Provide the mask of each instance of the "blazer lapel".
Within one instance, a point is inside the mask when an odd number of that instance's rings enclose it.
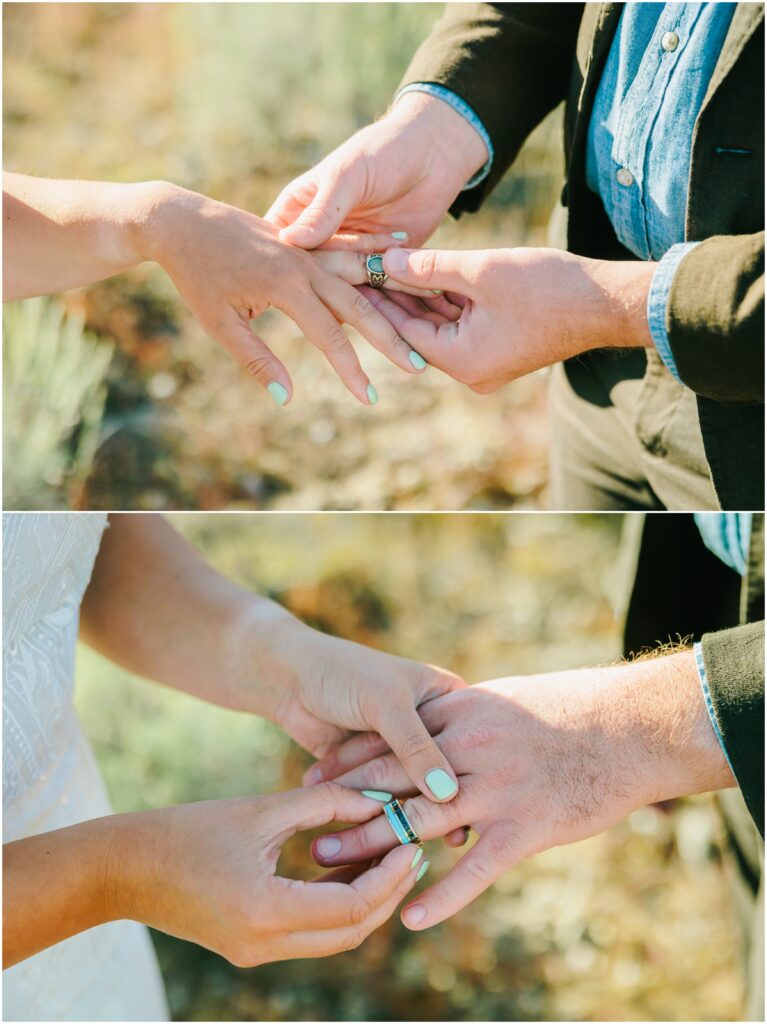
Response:
[[[762,3],[738,3],[713,74],[701,109],[701,113],[705,110],[712,97],[739,57],[746,43],[763,20],[764,16],[764,8]]]

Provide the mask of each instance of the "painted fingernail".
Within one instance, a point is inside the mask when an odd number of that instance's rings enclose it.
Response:
[[[412,860],[411,865],[411,870],[418,864],[423,855],[423,849],[419,846]]]
[[[384,256],[384,271],[394,275],[403,272],[407,269],[409,253],[402,249],[390,249]]]
[[[420,904],[413,904],[405,909],[403,912],[403,917],[406,924],[415,926],[421,923],[426,918],[426,908]]]
[[[322,769],[316,764],[306,775],[307,784],[315,784],[321,782],[323,779]]]
[[[420,881],[426,873],[430,865],[430,861],[426,860],[421,866],[417,874],[416,878],[416,882]]]
[[[444,800],[454,796],[458,789],[456,782],[442,769],[434,769],[426,774],[425,781],[432,794],[439,800]]]
[[[403,231],[395,231],[391,233],[391,237],[398,241],[406,241],[408,237],[407,232]]]
[[[370,406],[375,405],[378,401],[378,394],[376,388],[370,383],[367,388],[367,396]]]
[[[393,798],[393,794],[384,791],[368,790],[361,791],[363,796],[385,803],[389,803]]]
[[[411,350],[408,357],[410,362],[416,370],[422,370],[427,366],[426,362],[418,352]]]
[[[337,838],[331,836],[318,839],[316,845],[316,853],[324,859],[331,859],[337,855],[341,849],[341,841]]]
[[[288,391],[283,385],[277,382],[272,382],[266,388],[278,406],[282,406],[286,403],[288,396]]]
[[[440,289],[431,289],[432,294],[439,296],[445,293],[444,292],[444,291]]]

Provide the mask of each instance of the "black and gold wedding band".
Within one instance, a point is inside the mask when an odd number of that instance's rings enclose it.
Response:
[[[400,843],[404,845],[411,844],[421,845],[421,841],[412,826],[399,800],[395,799],[384,806],[384,812],[394,832]]]

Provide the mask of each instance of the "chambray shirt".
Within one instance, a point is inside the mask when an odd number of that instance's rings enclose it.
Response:
[[[648,326],[658,353],[673,376],[680,381],[668,338],[665,317],[671,285],[679,263],[696,243],[684,243],[689,172],[694,127],[735,10],[736,3],[629,3],[624,6],[596,95],[588,132],[586,172],[588,186],[599,195],[621,243],[640,259],[659,261],[648,296]],[[486,164],[464,188],[472,188],[486,177],[493,163],[493,147],[485,127],[470,106],[450,89],[430,83],[413,83],[400,92],[423,91],[442,99],[463,115],[481,136],[490,155]]]

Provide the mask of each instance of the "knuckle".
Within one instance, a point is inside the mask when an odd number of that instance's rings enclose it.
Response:
[[[367,930],[363,928],[355,927],[349,934],[345,935],[340,944],[339,952],[349,952],[359,947],[368,935]]]
[[[479,725],[459,729],[451,739],[453,744],[460,750],[473,750],[493,745],[498,740],[498,731],[495,727],[486,725]]]
[[[435,250],[425,250],[419,254],[418,259],[420,275],[429,281],[435,275],[437,268],[437,255]]]
[[[377,757],[366,766],[366,776],[374,788],[383,788],[388,783],[390,775],[389,769],[389,765],[385,757]]]
[[[490,856],[494,862],[500,865],[506,864],[513,860],[519,842],[508,831],[502,831],[492,837],[489,843],[489,850]]]
[[[245,364],[245,370],[248,375],[260,381],[269,378],[270,380],[273,375],[270,371],[272,367],[272,359],[266,354],[254,357]]]
[[[341,327],[337,326],[328,330],[324,336],[321,343],[321,347],[324,352],[331,354],[337,354],[346,349],[348,342],[347,336]]]
[[[421,759],[433,753],[433,743],[430,738],[421,734],[411,734],[404,739],[400,745],[401,755],[407,759]]]
[[[363,895],[357,894],[349,908],[348,917],[348,923],[353,926],[360,926],[366,921],[372,910],[370,903]]]
[[[352,300],[352,305],[354,313],[359,317],[365,318],[375,313],[375,309],[370,301],[361,293],[355,289]]]
[[[489,865],[477,857],[468,857],[465,864],[465,870],[471,877],[482,883],[490,883],[492,876]]]

